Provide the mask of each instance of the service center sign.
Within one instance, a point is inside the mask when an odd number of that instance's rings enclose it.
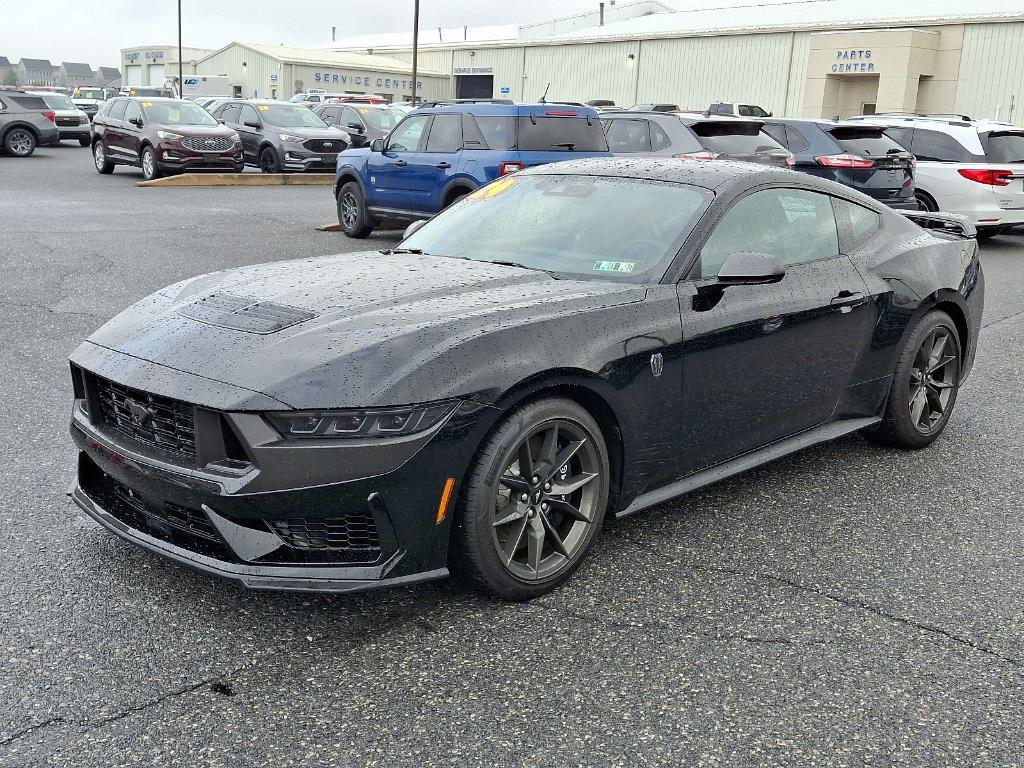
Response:
[[[365,74],[356,74],[332,71],[316,71],[311,78],[318,88],[330,86],[341,86],[350,87],[354,86],[371,87],[387,90],[401,91],[410,89],[412,84],[411,79],[389,76]],[[416,88],[418,92],[423,89],[423,82],[418,80]]]
[[[836,50],[836,59],[831,68],[832,73],[860,73],[875,72],[875,64],[871,60],[873,52],[869,49],[860,49],[858,50]]]

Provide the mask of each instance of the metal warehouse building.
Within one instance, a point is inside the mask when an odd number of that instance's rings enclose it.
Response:
[[[619,105],[664,101],[699,110],[718,100],[758,104],[778,115],[829,117],[876,111],[913,111],[966,114],[1024,124],[1024,111],[1018,104],[1024,93],[1024,0],[813,0],[772,5],[675,11],[658,2],[606,5],[602,11],[527,26],[448,30],[421,30],[420,67],[449,76],[442,95],[537,100],[548,88],[550,100],[612,99]],[[391,60],[411,61],[410,35],[377,35],[338,41],[324,48]]]

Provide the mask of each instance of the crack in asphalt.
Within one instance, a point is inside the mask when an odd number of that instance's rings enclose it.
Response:
[[[982,330],[989,328],[1009,320],[1024,316],[1024,310],[1022,310],[991,321],[987,323],[982,322]]]

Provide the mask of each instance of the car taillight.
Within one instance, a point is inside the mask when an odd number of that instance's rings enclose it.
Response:
[[[874,161],[850,154],[838,154],[840,155],[822,156],[814,158],[818,164],[825,167],[850,168],[870,168],[874,166]]]
[[[503,176],[523,170],[525,166],[521,162],[504,161],[499,164],[498,171],[498,177]]]
[[[43,116],[47,118],[50,121],[55,123],[55,111],[42,111]]]
[[[675,156],[680,159],[691,160],[696,160],[707,161],[716,159],[720,154],[709,150],[705,150],[699,152],[679,154]]]
[[[1010,182],[1009,178],[1013,176],[1013,172],[1009,170],[985,169],[958,169],[958,173],[963,177],[975,182],[995,186],[1008,186]]]

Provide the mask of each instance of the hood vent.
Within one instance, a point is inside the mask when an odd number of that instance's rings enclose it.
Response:
[[[255,334],[271,334],[316,317],[316,313],[297,308],[258,300],[254,298],[224,294],[214,294],[202,298],[178,309],[182,316],[210,325]]]

